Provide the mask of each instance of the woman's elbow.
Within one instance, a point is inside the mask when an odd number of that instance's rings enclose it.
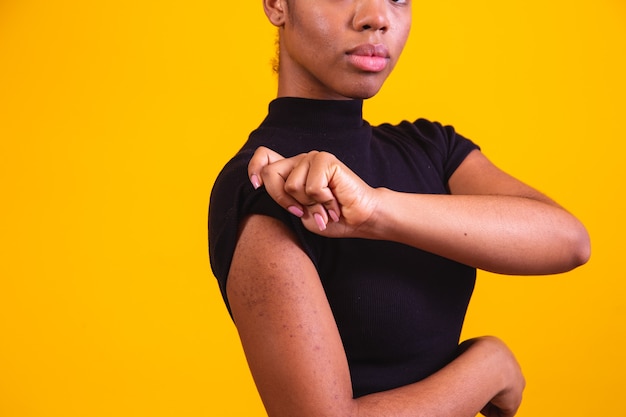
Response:
[[[572,270],[587,263],[591,255],[591,243],[589,234],[586,228],[578,220],[576,226],[572,227],[567,237],[568,261],[567,270]]]

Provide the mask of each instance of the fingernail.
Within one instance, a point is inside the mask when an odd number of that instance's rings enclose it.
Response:
[[[258,189],[261,185],[260,181],[257,175],[255,174],[253,174],[250,178],[252,184],[254,188],[254,189]]]
[[[289,212],[299,218],[303,216],[304,214],[304,213],[301,209],[296,206],[289,206],[287,209]]]
[[[339,217],[335,211],[333,210],[328,210],[329,217],[331,218],[334,223],[339,222]]]
[[[314,216],[315,221],[320,231],[324,231],[326,228],[326,224],[323,218],[319,213],[315,213]]]

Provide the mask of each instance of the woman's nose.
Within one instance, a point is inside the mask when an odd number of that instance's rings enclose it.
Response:
[[[356,6],[353,21],[353,25],[354,29],[359,31],[370,30],[386,32],[389,26],[388,6],[389,8],[388,0],[361,0],[356,2]]]

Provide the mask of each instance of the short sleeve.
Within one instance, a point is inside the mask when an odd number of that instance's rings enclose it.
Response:
[[[442,171],[443,179],[447,182],[452,175],[469,153],[480,148],[475,143],[456,132],[454,127],[436,122],[432,122],[425,119],[418,119],[413,124],[419,135],[428,145],[427,151],[431,154],[431,158],[442,162],[440,168]]]
[[[299,220],[281,207],[269,196],[264,187],[255,190],[247,177],[247,165],[252,153],[242,152],[230,161],[221,172],[216,180],[211,193],[209,209],[209,254],[212,271],[218,281],[221,293],[228,309],[230,310],[226,292],[226,284],[235,248],[237,243],[240,224],[245,217],[252,214],[259,214],[268,216],[278,219],[295,232],[307,254],[313,259],[311,246],[307,239],[306,234],[310,234],[301,224]]]

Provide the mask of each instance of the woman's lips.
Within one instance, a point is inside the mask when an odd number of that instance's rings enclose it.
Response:
[[[363,44],[357,46],[346,53],[351,64],[362,71],[369,72],[379,72],[384,70],[388,64],[389,58],[388,48],[382,44]]]

